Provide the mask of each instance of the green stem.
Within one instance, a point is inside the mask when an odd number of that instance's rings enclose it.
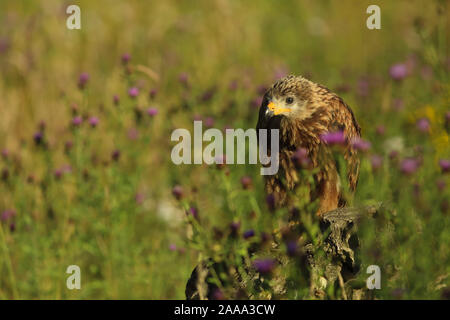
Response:
[[[0,235],[4,253],[5,259],[7,265],[8,271],[10,277],[11,285],[13,293],[13,298],[18,299],[19,295],[17,290],[16,283],[13,271],[11,259],[8,248],[6,244],[6,240],[4,234],[3,227],[4,226],[0,225]]]

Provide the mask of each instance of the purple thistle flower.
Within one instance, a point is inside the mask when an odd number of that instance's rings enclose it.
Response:
[[[216,88],[214,87],[207,90],[200,96],[200,100],[203,102],[207,102],[211,100],[215,94],[216,92]]]
[[[227,159],[226,155],[217,155],[216,157],[215,155],[215,160],[214,160],[217,168],[220,169],[222,169],[225,165],[227,163]]]
[[[114,105],[118,105],[120,101],[119,96],[118,95],[114,95],[113,97],[113,101]]]
[[[158,113],[158,109],[151,107],[147,109],[147,114],[152,117],[156,116]]]
[[[136,87],[131,87],[128,91],[129,96],[132,98],[136,98],[139,94],[139,89]]]
[[[1,152],[1,156],[5,159],[7,159],[9,155],[9,151],[7,149],[3,149]]]
[[[443,173],[447,173],[450,172],[450,160],[446,159],[443,159],[439,160],[439,165]]]
[[[78,87],[81,89],[83,89],[87,83],[90,77],[90,75],[88,73],[84,72],[80,74],[78,82]]]
[[[252,229],[245,231],[243,234],[244,239],[248,239],[254,236],[255,234],[254,230]]]
[[[72,167],[69,165],[63,165],[61,168],[62,172],[65,173],[71,173],[72,171]]]
[[[169,245],[169,250],[172,251],[176,251],[177,249],[176,245],[172,243]]]
[[[321,140],[327,144],[332,145],[345,145],[346,141],[346,139],[344,133],[341,131],[337,131],[335,132],[329,132],[321,135]]]
[[[138,192],[135,196],[135,202],[139,205],[141,205],[143,202],[145,198],[143,193]]]
[[[436,185],[438,189],[440,192],[444,191],[444,190],[446,187],[446,182],[444,180],[440,179],[436,181]]]
[[[397,81],[403,80],[408,74],[408,70],[406,65],[403,63],[399,63],[392,65],[389,71],[391,78]]]
[[[70,141],[66,141],[65,144],[65,151],[68,152],[72,149],[73,145],[73,142],[69,140]]]
[[[371,165],[373,170],[377,170],[378,169],[382,166],[383,162],[383,158],[381,156],[377,155],[372,155],[370,159]]]
[[[125,53],[121,56],[121,60],[123,64],[127,64],[130,60],[131,59],[131,55],[129,53]]]
[[[188,87],[189,77],[189,75],[185,72],[181,72],[183,73],[180,73],[178,77],[178,81],[186,87]]]
[[[128,138],[131,140],[136,140],[138,138],[139,134],[138,130],[136,128],[132,128],[128,130]]]
[[[273,259],[269,258],[264,258],[266,259],[257,259],[253,261],[253,265],[254,267],[259,273],[264,274],[270,273],[274,268],[275,266],[275,262]]]
[[[179,185],[177,185],[173,187],[172,191],[172,195],[178,200],[180,200],[183,196],[184,195],[183,188]]]
[[[61,169],[57,169],[54,171],[54,175],[57,180],[58,180],[62,177],[63,173]]]
[[[401,162],[400,167],[401,171],[405,174],[408,175],[412,174],[418,170],[420,164],[418,160],[414,158],[406,158]]]
[[[158,92],[158,89],[154,88],[152,88],[149,93],[150,98],[153,99],[155,98]]]
[[[267,242],[272,240],[272,239],[271,235],[265,232],[262,232],[261,235],[261,242],[263,243],[267,243]]]
[[[193,218],[198,219],[198,209],[195,207],[191,206],[188,211],[188,214],[192,216]]]
[[[97,126],[99,123],[99,118],[94,116],[89,119],[89,123],[93,128],[97,127]]]
[[[364,97],[368,96],[369,94],[369,90],[370,88],[368,79],[366,77],[362,77],[358,80],[357,85],[357,92],[359,96]]]
[[[235,222],[237,221],[230,223],[231,234],[232,236],[236,236],[238,233],[241,225],[240,222]]]
[[[114,161],[118,161],[120,157],[120,154],[121,156],[120,150],[117,149],[113,151],[111,155],[111,156]]]
[[[386,129],[384,125],[380,125],[376,127],[376,133],[379,135],[384,135],[386,131]]]
[[[237,90],[238,86],[238,81],[236,80],[232,80],[229,84],[229,90],[233,91]]]
[[[298,252],[298,245],[296,241],[290,241],[286,243],[287,253],[290,256],[295,256]]]
[[[420,131],[425,133],[429,131],[430,127],[430,123],[428,119],[426,118],[422,118],[418,120],[416,124],[417,127]]]
[[[396,111],[399,111],[403,109],[404,107],[404,103],[403,99],[399,98],[394,98],[393,101],[393,106]]]
[[[391,291],[391,295],[392,295],[394,299],[398,300],[402,299],[403,296],[405,292],[405,290],[401,288],[396,288]]]
[[[365,140],[358,137],[353,139],[352,138],[351,144],[354,149],[364,152],[369,150],[371,146],[371,144],[370,142]]]
[[[296,150],[292,157],[292,160],[296,166],[302,168],[306,168],[310,166],[311,162],[308,156],[308,152],[307,149],[303,148],[300,148]]]
[[[391,160],[396,160],[399,154],[400,153],[396,150],[392,150],[389,154],[390,161]]]
[[[36,132],[33,137],[34,140],[37,145],[41,144],[43,141],[43,133],[39,131],[40,132]]]
[[[204,121],[206,127],[210,128],[214,126],[214,118],[210,117],[207,117]]]
[[[81,116],[77,116],[72,119],[72,124],[75,126],[80,126],[82,124],[83,120]]]
[[[10,219],[16,215],[16,211],[14,210],[7,210],[3,211],[0,217],[0,218],[2,221],[6,221]]]
[[[225,297],[223,293],[220,289],[216,288],[213,292],[212,297],[213,300],[224,300],[225,298]]]
[[[7,52],[10,47],[10,40],[8,38],[4,37],[3,37],[1,38],[0,39],[0,54],[6,52]]]
[[[243,176],[245,177],[242,177],[240,181],[243,188],[243,189],[247,189],[246,190],[251,188],[252,186],[252,181],[251,177],[247,176]]]

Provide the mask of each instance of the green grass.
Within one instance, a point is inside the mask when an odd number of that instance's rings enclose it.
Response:
[[[447,8],[445,1],[376,1],[381,7],[382,30],[368,30],[365,25],[367,6],[374,1],[210,1],[76,1],[81,8],[82,30],[66,30],[65,6],[59,1],[6,1],[0,2],[0,43],[9,43],[9,48],[0,51],[0,149],[8,149],[9,155],[0,159],[0,169],[8,170],[9,178],[0,180],[0,211],[15,210],[16,215],[0,223],[0,299],[183,299],[186,281],[199,258],[209,256],[225,257],[245,255],[249,244],[241,238],[231,248],[217,233],[226,234],[229,222],[241,221],[241,230],[255,229],[257,236],[283,223],[283,211],[274,216],[268,211],[258,165],[231,165],[222,170],[204,165],[176,166],[171,161],[171,131],[177,127],[191,130],[195,116],[212,117],[216,128],[255,128],[258,111],[250,102],[261,96],[257,88],[270,85],[281,70],[304,75],[338,92],[353,109],[362,128],[363,138],[373,143],[370,152],[364,156],[355,204],[388,201],[394,210],[383,213],[396,232],[370,225],[362,226],[362,264],[380,264],[383,282],[379,297],[424,299],[448,297],[450,273],[449,187],[439,191],[437,180],[449,183],[449,175],[441,172],[437,161],[450,158],[449,125],[444,122],[450,103]],[[66,268],[73,263],[81,267],[81,290],[66,289]],[[186,221],[185,208],[198,207],[201,232],[192,243],[192,229]],[[389,67],[402,61],[411,66],[411,73],[403,81],[393,81],[389,75]],[[417,172],[406,176],[398,169],[404,157],[421,158],[421,165]],[[396,137],[403,140],[396,159],[391,161],[386,143]],[[430,119],[430,132],[422,133],[416,127],[416,121],[423,117]],[[384,160],[381,168],[372,171],[370,159],[373,154],[379,154]],[[185,194],[180,204],[170,193],[175,185],[181,185]],[[88,72],[91,77],[82,91],[76,86],[81,72]],[[243,191],[239,179],[245,175],[252,177],[253,188]],[[81,126],[73,128],[74,107],[85,120]],[[43,131],[45,145],[33,142],[33,134]],[[134,86],[141,90],[136,100],[128,96],[128,89]],[[72,168],[58,179],[54,171],[68,165]],[[96,129],[89,126],[88,119],[93,116],[101,119]],[[184,71],[188,76],[188,89],[177,79]],[[152,118],[145,113],[148,107],[158,108],[158,114]],[[124,52],[132,55],[126,67],[120,62]],[[211,99],[200,99],[207,90],[215,90]],[[119,160],[112,160],[113,150],[120,150]],[[396,99],[402,99],[402,109],[394,107]],[[129,138],[132,129],[139,131],[135,139]],[[148,96],[151,89],[158,89],[155,98]],[[67,140],[74,144],[68,152],[65,146]],[[431,76],[423,76],[425,68],[432,70]],[[385,127],[385,134],[376,133],[379,126]],[[121,98],[117,105],[112,102],[115,94]],[[237,81],[237,90],[229,89],[233,81]],[[367,83],[367,95],[360,90]],[[40,121],[45,121],[45,129],[39,128]]]

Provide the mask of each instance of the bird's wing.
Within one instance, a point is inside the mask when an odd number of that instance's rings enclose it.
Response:
[[[353,112],[351,108],[344,102],[342,98],[335,96],[333,108],[334,114],[332,126],[338,127],[334,129],[342,130],[348,141],[351,142],[352,139],[361,137],[361,128],[357,122]],[[350,189],[355,190],[359,176],[359,172],[360,160],[358,156],[357,152],[349,143],[346,148],[344,155],[347,164],[348,170],[347,168]]]

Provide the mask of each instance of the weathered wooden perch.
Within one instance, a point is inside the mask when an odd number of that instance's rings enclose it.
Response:
[[[321,299],[325,294],[325,289],[332,284],[341,288],[342,299],[365,299],[370,297],[364,287],[354,288],[348,284],[359,272],[360,267],[355,258],[355,254],[359,246],[359,241],[356,231],[356,225],[361,218],[367,217],[371,218],[381,209],[382,204],[358,208],[354,207],[337,209],[323,214],[321,221],[321,229],[324,235],[329,234],[320,245],[327,257],[315,257],[313,244],[306,244],[303,249],[306,254],[305,262],[309,267],[310,295]],[[185,292],[187,300],[196,299],[215,299],[216,286],[205,281],[214,272],[226,269],[234,278],[232,285],[236,290],[237,298],[274,298],[270,296],[242,296],[251,281],[256,282],[251,285],[255,288],[255,283],[262,281],[259,275],[248,263],[245,276],[228,267],[224,264],[213,264],[205,262],[198,265],[193,271],[187,283]],[[275,295],[281,295],[285,292],[284,279],[278,279],[280,284],[276,289]],[[282,267],[290,262],[282,259],[278,261]]]

